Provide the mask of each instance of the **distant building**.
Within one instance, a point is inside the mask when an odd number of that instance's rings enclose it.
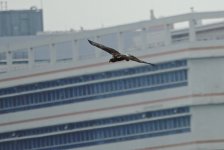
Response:
[[[36,35],[37,32],[42,32],[43,30],[43,13],[42,9],[38,9],[35,7],[31,7],[31,9],[27,10],[8,10],[0,11],[0,37],[8,36],[12,36],[31,35]]]

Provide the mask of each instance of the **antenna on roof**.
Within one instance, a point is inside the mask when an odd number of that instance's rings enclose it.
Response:
[[[150,11],[150,18],[151,20],[155,19],[154,12],[154,10],[152,8]]]
[[[5,10],[9,9],[8,8],[8,4],[6,0],[5,2]]]
[[[0,1],[0,10],[7,10],[7,1]]]
[[[0,10],[3,10],[3,3],[4,2],[0,1]]]
[[[195,12],[194,9],[194,7],[190,7],[192,13]]]
[[[42,10],[43,8],[43,0],[40,0],[40,6]]]

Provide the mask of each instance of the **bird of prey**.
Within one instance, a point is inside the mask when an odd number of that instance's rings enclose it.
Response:
[[[110,62],[114,62],[126,60],[127,61],[131,60],[140,63],[151,64],[149,65],[155,66],[155,64],[149,63],[139,59],[136,57],[132,55],[128,54],[129,55],[122,54],[116,50],[114,49],[103,45],[92,41],[90,40],[87,41],[92,45],[105,51],[112,55],[112,58],[108,61]]]

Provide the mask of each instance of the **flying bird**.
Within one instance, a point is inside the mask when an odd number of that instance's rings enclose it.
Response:
[[[129,54],[125,55],[127,54],[122,54],[116,50],[114,49],[103,45],[92,41],[90,40],[87,41],[92,45],[105,51],[112,55],[112,58],[108,61],[110,62],[114,62],[126,60],[127,61],[131,60],[140,63],[151,64],[149,65],[155,66],[155,64],[149,63],[139,59],[136,57],[132,55]]]

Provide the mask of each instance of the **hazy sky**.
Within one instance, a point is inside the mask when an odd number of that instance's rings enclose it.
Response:
[[[43,7],[44,13],[44,24],[45,30],[68,30],[72,28],[76,30],[79,30],[81,26],[85,29],[91,29],[116,25],[144,20],[149,19],[149,13],[150,9],[154,9],[155,15],[157,17],[162,17],[185,13],[190,12],[190,8],[193,7],[195,11],[211,11],[224,10],[224,0],[0,0],[1,1],[8,1],[8,9],[27,9],[32,6],[36,6],[39,8]]]

